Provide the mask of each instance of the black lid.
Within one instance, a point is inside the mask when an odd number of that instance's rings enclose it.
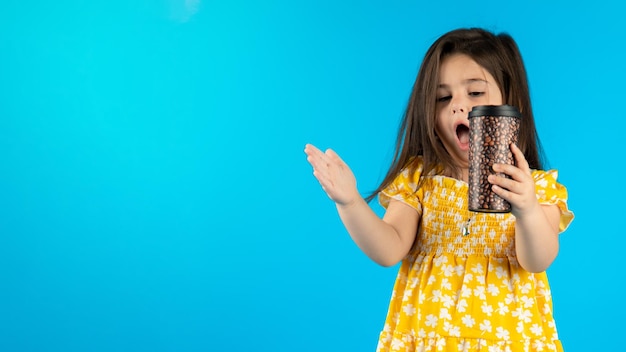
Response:
[[[519,110],[515,106],[507,105],[482,105],[478,106],[474,106],[470,112],[468,118],[479,116],[505,116],[512,117],[521,118],[522,116]]]

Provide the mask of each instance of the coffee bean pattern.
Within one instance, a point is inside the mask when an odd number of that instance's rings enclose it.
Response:
[[[511,204],[492,191],[492,186],[488,181],[488,176],[494,173],[492,167],[494,163],[514,164],[514,159],[509,146],[513,143],[517,143],[520,124],[520,119],[516,117],[502,116],[471,116],[470,121],[469,175],[469,210],[483,212],[510,212]],[[503,174],[496,174],[500,176],[509,177]]]

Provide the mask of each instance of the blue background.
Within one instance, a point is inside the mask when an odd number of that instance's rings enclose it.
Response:
[[[618,2],[520,2],[298,1],[119,0],[101,1],[3,1],[0,7],[0,351],[373,351],[385,316],[397,268],[380,268],[361,253],[343,229],[332,204],[315,181],[302,151],[306,142],[335,149],[354,170],[364,195],[379,183],[390,161],[396,130],[421,60],[428,46],[441,34],[456,27],[477,26],[510,33],[518,42],[527,66],[538,129],[551,163],[570,192],[570,206],[577,217],[561,238],[561,253],[549,271],[559,332],[567,352],[622,350],[623,302],[623,183],[619,169],[623,147],[626,26]]]

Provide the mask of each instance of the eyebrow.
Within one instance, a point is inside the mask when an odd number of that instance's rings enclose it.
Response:
[[[479,82],[488,83],[487,80],[479,78],[469,78],[471,79],[466,79],[462,81],[462,84],[467,85],[471,84],[472,83]],[[436,87],[441,88],[446,88],[449,86],[446,84],[440,84]]]

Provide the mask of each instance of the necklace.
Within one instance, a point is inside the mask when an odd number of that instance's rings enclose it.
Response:
[[[463,223],[462,228],[462,234],[463,236],[467,236],[471,234],[470,229],[470,224],[472,220],[472,216],[471,216],[469,217],[468,217],[467,221]]]

